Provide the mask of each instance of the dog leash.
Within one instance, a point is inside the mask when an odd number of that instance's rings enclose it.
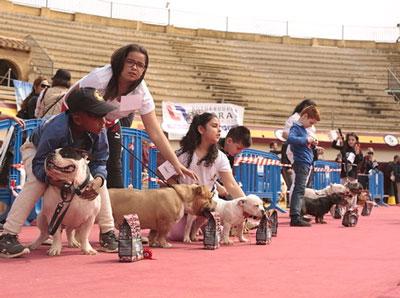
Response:
[[[168,187],[174,188],[175,189],[173,185],[169,183],[162,177],[155,172],[149,167],[144,163],[137,157],[135,155],[131,150],[122,144],[122,142],[120,142],[122,148],[124,149],[132,156],[138,161],[153,174],[157,177]]]
[[[79,197],[82,193],[82,189],[84,189],[90,180],[90,175],[89,168],[87,168],[87,175],[85,181],[77,188],[74,187],[73,183],[69,184],[64,184],[61,188],[61,197],[62,201],[58,204],[52,217],[49,226],[48,231],[49,235],[54,235],[60,225],[68,210],[71,202],[76,193]],[[60,213],[64,206],[64,202],[68,204],[64,211]],[[68,194],[70,191],[70,199],[68,199]]]

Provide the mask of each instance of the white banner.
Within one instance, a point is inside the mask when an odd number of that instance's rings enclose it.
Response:
[[[194,115],[206,112],[213,113],[217,116],[220,121],[221,127],[221,137],[225,137],[230,128],[236,126],[243,125],[244,108],[233,104],[194,103],[184,103],[162,102],[162,112],[163,116],[162,125],[163,130],[167,132],[170,140],[180,140],[185,135],[189,128],[192,119]]]

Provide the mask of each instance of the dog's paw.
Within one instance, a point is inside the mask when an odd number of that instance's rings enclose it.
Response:
[[[233,245],[234,243],[234,242],[228,239],[229,240],[225,240],[224,243],[224,244],[229,245]]]
[[[47,251],[47,255],[50,256],[59,256],[61,253],[61,247],[52,247]]]
[[[81,247],[81,243],[79,242],[74,238],[72,239],[71,239],[68,241],[69,247],[75,248],[79,248]]]
[[[98,253],[95,249],[91,248],[90,249],[84,250],[82,250],[83,254],[86,255],[96,255]]]
[[[189,237],[185,237],[183,241],[185,243],[191,243],[192,242],[190,238]]]
[[[150,241],[149,244],[150,247],[159,247],[159,243],[155,241]]]
[[[37,241],[34,242],[27,245],[26,246],[30,251],[31,249],[31,251],[36,249],[39,245]]]
[[[172,244],[167,242],[166,242],[162,244],[161,243],[160,247],[165,248],[171,248],[172,246]]]

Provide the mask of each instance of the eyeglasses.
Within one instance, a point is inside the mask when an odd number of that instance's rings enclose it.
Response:
[[[145,69],[146,65],[141,62],[139,62],[129,59],[128,59],[125,61],[126,65],[127,65],[132,68],[134,66],[138,67],[136,68],[141,70]]]
[[[45,88],[49,88],[50,86],[51,85],[41,84],[40,87]]]

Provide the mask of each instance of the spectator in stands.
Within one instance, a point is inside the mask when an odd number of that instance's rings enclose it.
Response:
[[[395,197],[396,204],[400,203],[399,195],[398,197],[396,186],[396,177],[394,173],[394,164],[396,164],[399,158],[398,154],[393,157],[393,161],[391,161],[386,165],[384,173],[385,181],[388,185],[389,193],[389,197]]]
[[[400,158],[398,157],[394,163],[393,166],[393,172],[395,180],[398,202],[400,198]]]
[[[35,117],[35,111],[38,98],[42,90],[43,90],[50,87],[46,77],[44,76],[38,76],[40,77],[36,78],[33,84],[31,93],[25,98],[21,105],[21,109],[20,110],[17,114],[18,117],[24,119],[34,119]]]
[[[109,176],[107,183],[109,188],[123,188],[122,169],[121,138],[121,128],[119,119],[127,117],[136,110],[139,110],[145,128],[151,140],[157,147],[165,159],[172,163],[172,164],[179,175],[187,175],[192,178],[196,178],[196,175],[181,164],[171,147],[170,143],[164,134],[160,126],[155,113],[155,107],[153,98],[144,80],[149,61],[147,50],[142,46],[135,44],[129,44],[116,50],[111,57],[111,65],[107,65],[94,70],[71,87],[70,91],[80,87],[93,87],[97,89],[107,102],[119,109],[106,115],[107,125],[107,133],[110,151],[110,155],[107,165]]]
[[[340,136],[335,140],[334,140],[332,144],[332,148],[340,150],[342,158],[341,173],[341,183],[344,184],[349,181],[357,180],[357,168],[363,159],[363,155],[361,151],[358,136],[353,132],[351,132],[346,135],[345,141]]]
[[[360,168],[360,174],[362,174],[359,179],[361,184],[362,184],[364,189],[368,189],[368,184],[369,178],[368,180],[369,171],[373,169],[377,170],[379,165],[374,156],[374,151],[372,147],[368,147],[370,148],[367,148],[367,155],[364,156],[361,163]]]
[[[218,143],[218,149],[224,153],[228,159],[233,172],[234,174],[234,157],[239,154],[244,150],[250,147],[252,143],[250,130],[244,126],[237,126],[231,128],[228,132],[226,138],[221,138]],[[231,200],[232,197],[223,185],[223,183],[219,178],[216,184],[218,193],[221,198],[227,200]]]
[[[69,147],[79,148],[87,151],[95,157],[89,164],[90,169],[93,179],[89,181],[80,197],[84,199],[92,200],[100,194],[101,200],[101,208],[97,219],[101,230],[100,241],[100,249],[107,252],[115,252],[119,249],[115,233],[110,201],[105,181],[107,176],[106,163],[108,156],[108,148],[105,128],[105,114],[112,111],[116,108],[104,102],[94,88],[82,88],[71,93],[68,102],[70,110],[43,122],[40,126],[36,128],[21,148],[22,158],[27,176],[27,180],[17,198],[13,203],[4,226],[4,232],[0,239],[0,257],[13,258],[29,252],[30,251],[19,243],[17,236],[32,209],[43,194],[49,184],[59,185],[60,181],[54,181],[45,175],[44,162],[48,154],[58,148]]]
[[[69,71],[64,69],[58,69],[56,73],[52,79],[52,86],[41,93],[37,101],[35,113],[36,118],[44,118],[45,116],[56,115],[60,114],[62,106],[62,99],[70,87],[71,85],[71,76]]]
[[[314,156],[313,149],[318,145],[318,141],[313,137],[308,135],[307,129],[320,121],[320,114],[318,108],[312,105],[303,109],[300,114],[300,118],[297,123],[294,123],[290,130],[287,140],[292,149],[294,162],[292,166],[295,172],[295,177],[293,193],[292,192],[290,207],[290,218],[291,216],[290,226],[311,226],[311,223],[305,221],[301,216],[301,210],[302,200],[304,196],[308,175],[313,162]]]

